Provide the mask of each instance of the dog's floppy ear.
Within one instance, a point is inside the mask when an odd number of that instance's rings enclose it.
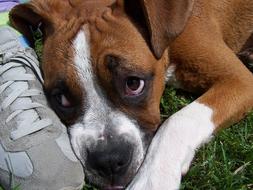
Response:
[[[68,6],[67,1],[63,0],[59,1],[51,0],[33,0],[28,3],[15,6],[10,12],[9,16],[11,25],[27,37],[33,46],[34,42],[34,32],[39,27],[43,34],[43,39],[47,38],[51,34],[52,34],[57,24],[61,23],[62,20],[66,18],[69,13],[70,15],[70,6]]]
[[[150,38],[150,42],[154,53],[157,58],[161,57],[164,51],[168,46],[170,42],[176,38],[183,30],[191,14],[193,7],[194,0],[125,0],[126,9],[130,7],[132,10],[139,6],[141,7],[144,14],[144,18],[146,22],[146,27],[148,27]],[[139,5],[136,5],[138,1]]]

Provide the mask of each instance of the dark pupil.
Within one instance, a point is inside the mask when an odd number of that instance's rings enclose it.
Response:
[[[61,94],[57,94],[56,96],[55,94],[55,98],[57,102],[61,105],[62,105],[62,103]]]
[[[140,85],[140,79],[136,78],[137,77],[132,77],[127,80],[127,84],[128,88],[129,88],[134,91],[138,89]]]

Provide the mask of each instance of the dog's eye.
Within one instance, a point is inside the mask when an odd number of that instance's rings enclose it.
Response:
[[[49,103],[51,107],[56,113],[61,120],[67,125],[71,125],[79,115],[82,111],[82,105],[83,99],[82,101],[82,96],[78,94],[76,94],[74,90],[70,90],[64,81],[59,80],[59,82],[54,86],[50,88],[49,87],[44,89]]]
[[[142,93],[145,86],[145,81],[137,77],[128,77],[126,81],[125,92],[127,96],[137,96],[141,94]]]
[[[64,93],[62,90],[58,89],[54,89],[52,93],[52,100],[57,107],[59,108],[68,109],[66,108],[71,108],[73,105],[69,99]]]
[[[72,105],[68,99],[64,94],[57,94],[55,97],[55,98],[59,105],[61,105],[63,107],[67,108],[72,106]]]

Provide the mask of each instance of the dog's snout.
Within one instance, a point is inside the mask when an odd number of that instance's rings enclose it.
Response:
[[[94,170],[101,176],[106,178],[110,178],[113,176],[117,176],[122,175],[126,173],[130,164],[132,160],[133,150],[133,146],[128,142],[121,141],[117,140],[118,141],[114,141],[105,144],[103,143],[98,144],[94,151],[88,151],[88,165]]]

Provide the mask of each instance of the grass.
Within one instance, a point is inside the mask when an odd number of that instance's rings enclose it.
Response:
[[[182,189],[190,189],[195,190],[199,189],[222,190],[240,190],[253,189],[253,112],[248,117],[239,123],[227,129],[220,132],[213,141],[200,149],[195,160],[191,169],[185,178],[182,185]]]

